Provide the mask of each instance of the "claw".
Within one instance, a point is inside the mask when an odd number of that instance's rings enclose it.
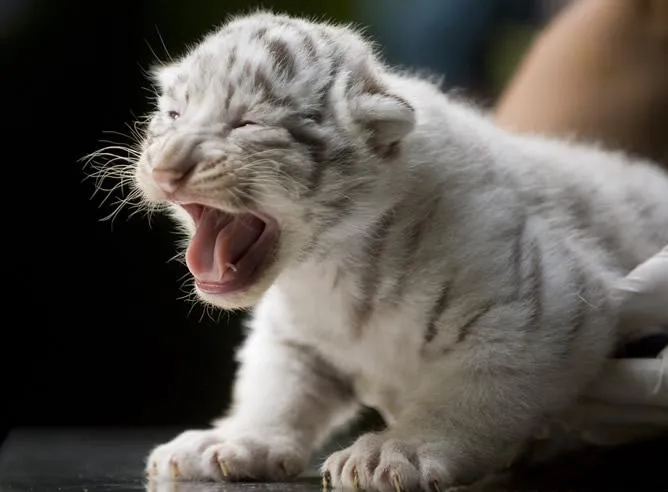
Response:
[[[355,491],[360,490],[359,476],[357,471],[356,468],[353,468],[353,487]]]
[[[230,477],[230,473],[229,469],[227,465],[224,461],[218,459],[218,463],[222,474],[225,479],[229,479]]]
[[[391,474],[391,481],[394,488],[395,492],[404,492],[403,488],[402,487],[400,479],[395,474]]]
[[[331,490],[331,475],[329,471],[325,471],[322,476],[322,490],[327,491]]]
[[[440,485],[439,487],[439,482],[436,480],[432,480],[429,485],[430,485],[430,489],[434,492],[441,492]]]
[[[176,461],[172,458],[169,462],[170,471],[172,478],[177,479],[181,477],[182,475],[178,465]]]

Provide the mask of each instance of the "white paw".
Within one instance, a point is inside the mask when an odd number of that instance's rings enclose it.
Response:
[[[252,432],[227,432],[219,429],[186,431],[171,441],[155,448],[150,454],[147,461],[146,472],[151,479],[232,481],[247,480],[259,480],[278,481],[292,478],[302,472],[306,465],[308,457],[293,440],[268,433]]]
[[[364,434],[350,447],[332,454],[322,466],[323,486],[328,487],[359,490],[374,490],[396,492],[422,491],[429,492],[440,492],[452,485],[452,479],[445,462],[445,447],[436,443],[407,439],[395,439],[385,434]]]

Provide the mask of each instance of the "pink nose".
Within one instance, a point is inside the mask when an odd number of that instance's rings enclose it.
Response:
[[[164,191],[168,193],[173,193],[184,184],[199,159],[198,152],[198,148],[199,140],[190,136],[186,136],[179,138],[175,137],[163,147],[153,159],[156,163],[152,170],[152,176],[156,184]]]
[[[169,193],[173,193],[181,186],[185,178],[191,169],[191,168],[186,169],[180,168],[157,167],[152,170],[152,177],[156,184],[164,191]]]

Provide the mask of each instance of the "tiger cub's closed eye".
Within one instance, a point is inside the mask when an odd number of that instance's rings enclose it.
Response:
[[[171,110],[173,111],[168,111],[167,114],[168,118],[172,120],[176,120],[180,118],[180,116],[181,116],[179,112],[175,111]]]
[[[235,129],[251,126],[258,125],[260,124],[256,122],[251,120],[242,120],[235,122],[232,124],[232,128]]]

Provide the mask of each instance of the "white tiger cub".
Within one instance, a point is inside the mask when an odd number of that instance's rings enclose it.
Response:
[[[541,422],[567,408],[592,381],[618,341],[613,284],[668,243],[668,176],[653,164],[583,145],[507,133],[466,103],[452,100],[430,82],[386,67],[353,29],[263,12],[235,18],[205,38],[180,59],[155,71],[160,100],[149,124],[136,167],[136,182],[148,204],[167,204],[190,237],[185,256],[201,299],[226,309],[254,307],[250,333],[240,352],[233,407],[208,430],[192,430],[153,450],[147,462],[147,473],[158,478],[218,480],[283,480],[302,472],[315,447],[365,405],[377,408],[390,426],[384,431],[361,436],[353,445],[332,454],[321,467],[330,486],[386,490],[438,490],[476,478],[507,463]]]

